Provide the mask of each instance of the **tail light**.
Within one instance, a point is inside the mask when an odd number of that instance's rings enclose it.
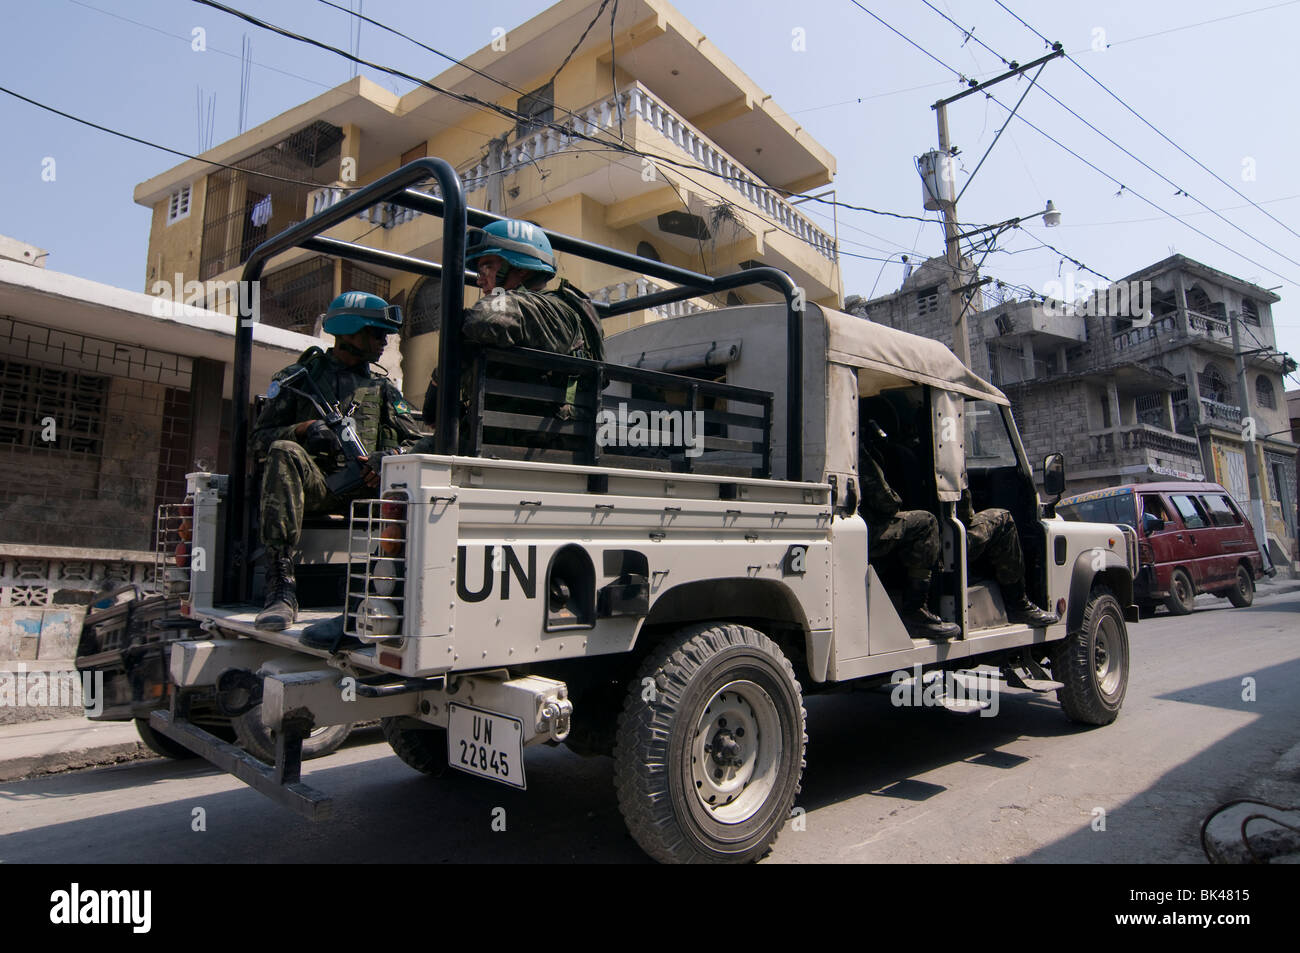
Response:
[[[348,631],[364,640],[375,641],[401,637],[405,603],[404,583],[406,559],[408,494],[402,490],[390,490],[379,500],[358,500],[353,503],[348,594]]]

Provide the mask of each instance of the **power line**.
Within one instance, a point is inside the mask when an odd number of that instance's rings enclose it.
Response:
[[[1102,176],[1119,186],[1121,192],[1128,191],[1147,204],[1219,247],[1268,272],[1294,285],[1300,284],[1237,250],[1212,237],[1146,197],[1136,190],[1128,187],[1117,178],[1106,172],[1053,137],[1031,121],[1018,113],[1017,117],[1031,128]],[[959,72],[942,61],[869,11],[856,0],[850,0],[898,35],[952,72],[960,76]],[[1012,112],[1010,108],[989,92],[983,91],[984,95],[1005,110]]]
[[[1121,105],[1163,139],[1198,166],[1277,224],[1280,225],[1294,236],[1300,239],[1300,233],[1281,221],[1220,176],[1173,140],[1139,113],[1122,98],[1114,92],[1070,55],[1066,54],[1066,58],[1090,79],[1099,86]],[[994,0],[998,5],[1046,43],[1045,37],[999,0]],[[1282,7],[1288,4],[1277,4]]]
[[[295,179],[264,172],[251,170],[209,159],[166,146],[87,120],[33,99],[0,85],[0,91],[44,110],[87,126],[133,142],[188,159],[192,159],[211,166],[242,172],[248,175],[261,177],[297,185],[304,185],[319,189],[328,183]]]
[[[1039,89],[1054,102],[1063,108],[1070,114],[1133,160],[1177,190],[1177,194],[1181,194],[1189,198],[1208,212],[1212,213],[1223,222],[1269,251],[1277,255],[1286,261],[1296,266],[1300,267],[1300,261],[1294,259],[1265,242],[1249,232],[1218,212],[1202,201],[1189,193],[1178,184],[1129,150],[1124,146],[1063,102],[1049,91],[1044,85],[1039,84]],[[936,8],[927,0],[921,0],[924,4],[963,33],[967,37],[972,38],[982,47],[1010,67],[1012,63],[973,34],[973,30],[967,31],[946,14]],[[1031,27],[1029,27],[1033,32],[1047,43],[1050,48],[1056,49],[1059,44],[1052,44],[1040,33]],[[999,0],[994,0],[1014,17],[1016,15]],[[1011,111],[1015,116],[1015,110]],[[1135,111],[1134,115],[1139,115]],[[1009,122],[1011,117],[1007,117]],[[1020,22],[1024,23],[1023,19]]]

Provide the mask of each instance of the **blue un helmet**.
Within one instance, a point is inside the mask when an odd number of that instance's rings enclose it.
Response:
[[[324,319],[323,331],[336,336],[355,334],[365,327],[375,327],[387,333],[397,333],[401,328],[403,319],[400,307],[388,305],[384,299],[376,295],[352,290],[339,295],[331,303]]]
[[[482,256],[491,254],[499,256],[514,267],[553,276],[556,271],[554,253],[548,238],[541,227],[525,221],[510,219],[491,223],[484,228],[470,229],[466,261],[471,262]]]

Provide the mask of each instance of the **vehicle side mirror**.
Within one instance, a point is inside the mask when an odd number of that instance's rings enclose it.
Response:
[[[1063,455],[1059,452],[1048,455],[1045,459],[1043,465],[1044,483],[1044,488],[1046,495],[1059,499],[1065,488],[1065,463]]]
[[[1154,514],[1149,512],[1142,515],[1142,528],[1145,535],[1163,530],[1165,526],[1165,521]]]

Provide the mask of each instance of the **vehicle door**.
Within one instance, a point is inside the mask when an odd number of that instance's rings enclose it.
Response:
[[[1147,524],[1144,515],[1149,514],[1163,521],[1162,527],[1147,530],[1144,525],[1139,526],[1139,538],[1148,545],[1140,547],[1140,551],[1146,550],[1154,567],[1154,593],[1168,594],[1173,564],[1190,556],[1182,551],[1188,547],[1182,537],[1185,529],[1179,517],[1164,495],[1157,492],[1140,493],[1141,506],[1139,524]]]
[[[1214,541],[1210,533],[1211,521],[1196,496],[1189,493],[1175,493],[1169,495],[1169,499],[1182,521],[1183,529],[1173,535],[1177,544],[1175,561],[1186,566],[1191,574],[1197,591],[1211,587],[1217,580],[1213,564],[1214,556]]]
[[[1237,564],[1244,558],[1250,560],[1257,547],[1253,535],[1236,506],[1225,493],[1206,493],[1199,496],[1213,524],[1214,545],[1217,556],[1215,560],[1216,571],[1223,582],[1235,581]]]

